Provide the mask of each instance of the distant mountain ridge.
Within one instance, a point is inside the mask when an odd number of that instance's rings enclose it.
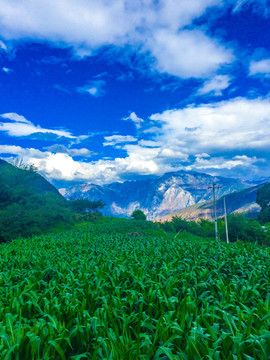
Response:
[[[118,216],[130,216],[134,209],[140,209],[144,211],[149,220],[153,220],[176,211],[198,203],[212,199],[212,190],[208,188],[215,182],[223,187],[217,190],[217,197],[250,187],[251,185],[241,180],[221,177],[214,177],[210,175],[194,172],[178,171],[180,172],[168,173],[158,177],[149,179],[134,181],[126,181],[122,183],[114,183],[102,186],[86,183],[73,186],[59,190],[62,195],[68,199],[83,198],[91,200],[103,200],[107,205],[104,209],[103,213],[107,215]]]

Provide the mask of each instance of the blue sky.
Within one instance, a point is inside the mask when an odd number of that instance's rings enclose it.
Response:
[[[137,178],[142,175],[160,175],[168,171],[191,170],[217,175],[252,179],[269,176],[270,142],[270,6],[266,0],[227,1],[207,0],[140,0],[136,1],[80,0],[0,0],[0,156],[9,160],[20,158],[25,163],[34,164],[43,175],[56,184],[83,181],[101,184]]]

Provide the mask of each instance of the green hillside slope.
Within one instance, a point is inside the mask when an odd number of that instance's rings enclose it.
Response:
[[[4,182],[5,184],[17,189],[24,188],[24,190],[28,190],[33,193],[44,194],[53,193],[57,198],[62,198],[57,189],[52,185],[45,179],[31,168],[27,169],[22,169],[12,165],[4,160],[0,159],[0,181]]]
[[[67,201],[60,195],[56,188],[32,169],[21,169],[6,162],[0,159],[0,241],[7,241],[16,237],[21,236],[25,237],[48,231],[57,226],[71,223],[71,213],[66,205]]]

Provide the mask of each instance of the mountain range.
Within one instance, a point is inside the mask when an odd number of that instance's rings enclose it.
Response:
[[[130,181],[126,181],[122,183],[114,183],[102,186],[89,183],[84,183],[58,190],[66,199],[72,199],[83,198],[91,200],[102,200],[107,204],[103,211],[104,215],[128,217],[136,209],[141,209],[147,216],[148,220],[154,220],[171,213],[211,199],[213,195],[211,186],[214,182],[221,187],[216,190],[216,198],[228,194],[251,187],[253,184],[246,182],[242,180],[208,175],[203,173],[179,171],[180,172],[168,173],[161,176],[153,178],[147,178],[144,180]]]

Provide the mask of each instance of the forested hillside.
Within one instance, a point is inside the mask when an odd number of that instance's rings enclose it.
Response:
[[[65,227],[72,222],[72,212],[66,206],[67,202],[52,185],[36,172],[34,168],[30,167],[26,168],[19,168],[10,164],[5,161],[0,159],[0,241],[3,242],[21,236],[25,237],[46,232],[57,227]]]

